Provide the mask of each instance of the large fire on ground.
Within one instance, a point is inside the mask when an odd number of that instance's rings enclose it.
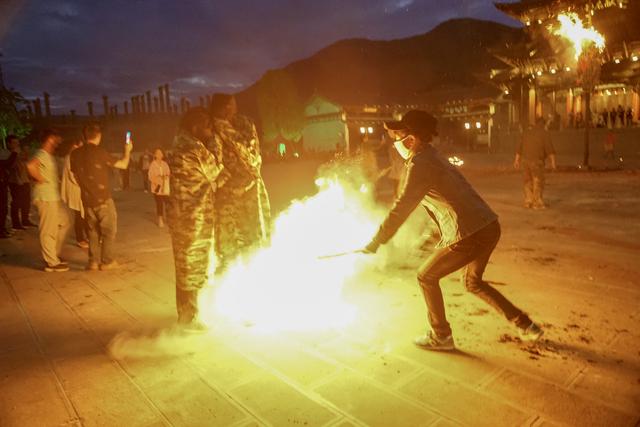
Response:
[[[317,179],[319,193],[304,200],[296,201],[275,220],[270,246],[259,250],[230,268],[224,277],[212,279],[210,287],[202,293],[200,300],[201,319],[214,328],[219,315],[238,323],[252,325],[252,329],[263,332],[320,330],[345,327],[356,318],[356,308],[343,299],[342,290],[346,281],[375,261],[371,256],[349,252],[363,247],[375,233],[382,212],[375,208],[370,192],[358,184],[334,177]],[[329,254],[343,254],[335,257],[322,257]]]
[[[575,59],[578,60],[584,49],[592,44],[601,52],[605,46],[605,37],[597,31],[593,26],[587,28],[577,14],[573,13],[565,13],[559,15],[557,18],[560,23],[560,28],[551,29],[554,34],[566,38],[572,43],[575,53]]]

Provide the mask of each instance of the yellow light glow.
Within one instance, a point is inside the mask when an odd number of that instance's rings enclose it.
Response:
[[[557,70],[554,68],[553,68],[550,70],[551,74],[556,74]]]
[[[640,59],[639,58],[637,55],[633,55],[632,57],[632,61],[635,62],[636,62]]]
[[[617,64],[620,64],[621,60],[619,58],[615,58],[614,62]]]
[[[538,70],[536,74],[539,76],[541,76],[543,74],[541,70]]]
[[[465,125],[464,123],[465,129],[469,130],[471,127],[470,123],[466,122]]]
[[[566,72],[570,72],[571,70],[572,69],[568,66],[564,68],[566,69],[565,70]]]
[[[371,257],[356,253],[324,259],[317,258],[322,255],[346,252],[362,248],[375,233],[380,217],[376,213],[370,193],[365,185],[347,185],[334,178],[318,178],[316,182],[321,190],[314,196],[294,203],[275,220],[270,247],[261,249],[230,268],[224,276],[211,282],[200,298],[201,319],[213,328],[220,317],[242,324],[250,324],[255,332],[270,333],[282,331],[304,331],[343,328],[356,319],[356,308],[343,300],[342,289],[345,281],[376,261]]]
[[[374,131],[373,127],[368,127],[368,133],[372,134]]]
[[[361,134],[365,134],[366,132],[366,128],[364,127],[360,127],[360,132]]]
[[[448,160],[451,164],[455,166],[460,167],[464,165],[464,161],[460,158],[456,156],[451,156],[453,157],[449,157]]]
[[[481,124],[480,122],[476,122],[476,124],[475,124],[477,129],[480,129],[481,128]]]
[[[581,20],[576,13],[567,13],[565,14],[560,14],[557,19],[560,23],[560,28],[553,31],[553,33],[569,40],[573,46],[576,60],[580,57],[585,47],[592,44],[601,51],[605,48],[605,40],[603,36],[592,27],[586,28]]]

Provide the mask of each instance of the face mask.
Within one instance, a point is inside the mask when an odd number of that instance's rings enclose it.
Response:
[[[400,140],[398,140],[394,142],[394,146],[398,152],[401,157],[406,160],[408,160],[412,153],[410,149],[409,149],[404,145],[403,141],[404,141],[409,137],[405,137]]]

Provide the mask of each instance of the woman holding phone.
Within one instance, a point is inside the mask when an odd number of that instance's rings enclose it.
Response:
[[[157,215],[157,223],[159,227],[164,227],[164,208],[167,202],[170,192],[169,182],[170,170],[168,163],[164,159],[164,152],[160,149],[156,149],[154,153],[153,160],[149,165],[148,178],[150,185],[151,191],[155,198]]]

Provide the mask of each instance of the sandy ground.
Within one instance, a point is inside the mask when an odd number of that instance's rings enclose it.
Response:
[[[66,251],[73,270],[65,274],[41,273],[35,229],[0,243],[0,426],[71,425],[247,425],[381,425],[489,425],[576,425],[636,425],[640,420],[640,220],[640,175],[628,172],[549,174],[546,194],[550,209],[536,212],[521,208],[520,178],[516,173],[470,167],[465,173],[500,216],[503,234],[485,277],[544,327],[546,336],[536,345],[525,345],[517,340],[514,329],[484,304],[465,292],[458,273],[441,283],[459,351],[450,354],[428,353],[412,347],[411,338],[425,329],[425,309],[415,281],[415,269],[423,254],[408,254],[345,285],[345,298],[360,308],[358,320],[342,331],[256,335],[243,325],[223,325],[204,339],[176,337],[163,328],[174,322],[173,269],[168,234],[154,226],[152,198],[138,191],[115,194],[120,217],[119,248],[122,267],[119,271],[91,273],[81,271],[87,257],[81,249],[69,246]],[[313,163],[266,167],[264,174],[276,209],[282,209],[290,199],[312,191]],[[117,358],[108,351],[114,337],[124,330],[137,339],[137,357]]]

